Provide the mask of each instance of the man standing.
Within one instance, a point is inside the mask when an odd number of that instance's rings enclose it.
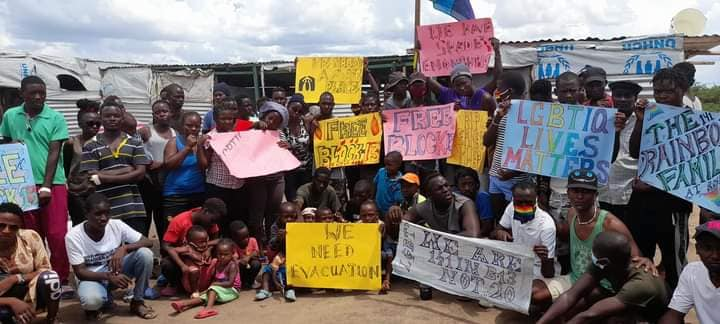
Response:
[[[694,78],[696,70],[693,64],[688,62],[682,62],[673,66],[672,69],[677,71],[681,74],[684,75],[687,80],[687,86],[684,88],[683,105],[691,108],[697,111],[703,111],[702,104],[699,98],[693,94],[691,88],[694,84],[695,80]]]
[[[635,186],[630,203],[630,212],[634,216],[629,220],[629,227],[644,256],[653,260],[657,244],[662,254],[662,265],[666,272],[666,280],[672,289],[677,285],[678,277],[683,267],[687,264],[688,232],[688,221],[692,208],[692,204],[682,199],[638,181]],[[652,80],[653,84],[654,99],[657,103],[674,106],[682,110],[683,90],[687,82],[684,76],[675,70],[666,68],[657,71]],[[645,104],[637,104],[635,113],[637,117],[630,141],[630,155],[634,158],[639,158]]]
[[[185,98],[183,89],[180,85],[173,83],[163,88],[161,92],[161,98],[167,100],[170,105],[170,123],[171,127],[177,131],[182,130],[182,123],[181,119],[184,112],[182,108],[184,103]]]
[[[388,78],[388,82],[385,86],[385,91],[393,94],[384,103],[384,109],[394,109],[411,107],[411,99],[408,91],[408,80],[404,73],[400,71],[395,71],[390,74]]]
[[[66,180],[63,165],[63,159],[60,153],[62,144],[69,137],[67,125],[63,115],[46,105],[46,86],[42,79],[36,76],[28,76],[21,81],[20,93],[24,101],[20,106],[14,107],[6,111],[0,127],[0,133],[6,141],[22,142],[28,148],[34,179],[37,185],[40,208],[25,214],[25,227],[36,231],[47,241],[51,254],[50,260],[53,268],[58,274],[63,285],[67,285],[69,266],[65,245],[68,215]],[[71,291],[71,287],[67,286],[65,291]]]
[[[221,105],[225,99],[231,97],[231,91],[229,86],[226,83],[222,82],[214,85],[213,92],[213,107]],[[202,133],[205,134],[215,128],[215,124],[213,114],[213,109],[211,109],[203,116]]]
[[[628,223],[627,214],[628,206],[633,189],[633,180],[637,173],[638,161],[630,156],[629,147],[630,137],[634,129],[636,118],[633,110],[639,94],[642,89],[637,83],[630,81],[618,81],[610,84],[613,102],[618,110],[615,121],[616,134],[613,155],[613,160],[607,185],[599,187],[599,199],[601,208],[620,218],[623,222]]]
[[[607,84],[606,73],[604,69],[597,67],[588,66],[581,74],[579,77],[582,81],[585,91],[587,97],[587,101],[583,102],[583,105],[590,106],[613,107],[613,102],[611,97],[604,91]]]

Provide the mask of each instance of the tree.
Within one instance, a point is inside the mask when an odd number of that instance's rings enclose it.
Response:
[[[716,112],[720,112],[720,85],[716,85],[710,86],[702,84],[697,84],[692,87],[691,91],[695,96],[699,97],[702,102],[703,110],[706,111]]]

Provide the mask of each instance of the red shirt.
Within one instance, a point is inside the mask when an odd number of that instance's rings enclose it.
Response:
[[[234,131],[244,131],[248,130],[252,128],[254,124],[252,121],[246,120],[238,119],[233,130]]]
[[[192,214],[197,211],[201,211],[201,206],[181,213],[174,217],[171,221],[163,237],[163,241],[169,244],[177,246],[181,245],[185,240],[188,230],[194,225],[192,222]],[[214,223],[208,230],[208,234],[211,238],[215,234],[219,233],[219,227]]]
[[[259,251],[259,247],[257,242],[255,238],[251,237],[250,237],[247,244],[246,248],[243,249],[238,246],[236,246],[235,253],[240,257],[250,255],[254,252],[258,252]]]

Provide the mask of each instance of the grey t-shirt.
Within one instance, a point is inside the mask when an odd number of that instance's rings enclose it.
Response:
[[[439,211],[433,206],[432,201],[428,199],[414,207],[413,208],[417,216],[416,223],[427,224],[431,229],[453,234],[459,233],[463,230],[462,225],[462,219],[460,215],[460,211],[463,206],[467,204],[474,204],[473,201],[457,193],[453,193],[453,201],[451,206],[445,211]]]

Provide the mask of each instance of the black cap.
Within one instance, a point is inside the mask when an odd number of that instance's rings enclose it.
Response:
[[[568,177],[568,182],[567,189],[576,188],[592,190],[598,190],[598,181],[597,177],[594,172],[588,169],[578,169],[571,172]]]
[[[580,78],[584,80],[584,84],[587,84],[591,82],[596,81],[606,82],[607,80],[606,75],[607,77],[606,71],[602,68],[590,66],[586,66],[580,74]]]
[[[622,81],[616,81],[609,84],[609,88],[613,91],[617,89],[625,89],[630,91],[634,93],[636,96],[641,92],[642,88],[641,86],[634,82],[630,81],[620,80]]]

